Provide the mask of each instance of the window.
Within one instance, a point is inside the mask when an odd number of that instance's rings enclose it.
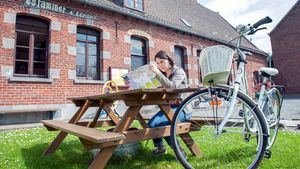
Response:
[[[143,4],[143,0],[125,0],[126,2],[126,6],[130,8],[136,9],[140,11],[143,11],[143,7],[144,9]]]
[[[184,49],[181,47],[176,46],[174,47],[175,59],[174,57],[175,61],[174,59],[176,65],[183,68],[184,69],[185,69],[184,56]]]
[[[198,78],[200,83],[202,83],[201,66],[200,68],[200,56],[201,50],[199,49],[197,50],[196,51],[197,57],[196,55],[197,59],[198,73]]]
[[[78,27],[77,30],[77,44],[76,65],[76,76],[79,78],[84,78],[90,80],[99,80],[100,78],[100,56],[99,52],[100,42],[100,32],[96,30],[90,28],[84,27]]]
[[[45,20],[33,17],[18,15],[16,21],[16,45],[14,65],[14,75],[34,77],[44,77],[44,78],[48,76],[48,49],[49,27],[49,23]]]
[[[147,63],[146,45],[145,41],[143,39],[136,37],[131,37],[131,70],[135,70],[135,69],[144,65]]]

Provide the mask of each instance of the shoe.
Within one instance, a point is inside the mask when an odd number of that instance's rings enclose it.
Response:
[[[156,147],[158,148],[154,149],[152,153],[155,155],[159,155],[167,153],[167,151],[165,147],[166,146],[159,146],[161,147]]]

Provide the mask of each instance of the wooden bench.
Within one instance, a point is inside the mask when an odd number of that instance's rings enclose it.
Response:
[[[46,126],[44,127],[49,127],[68,133],[76,136],[83,139],[96,143],[103,143],[108,142],[117,141],[121,140],[125,138],[125,135],[123,134],[111,132],[102,131],[92,128],[85,127],[77,125],[62,121],[56,120],[42,120],[41,122]]]

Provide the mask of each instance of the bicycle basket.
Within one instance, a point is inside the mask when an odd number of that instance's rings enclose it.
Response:
[[[215,84],[226,84],[230,73],[230,69],[232,64],[232,59],[235,51],[228,47],[221,45],[217,45],[215,46],[207,47],[202,50],[200,56],[200,65],[202,77],[203,85],[209,85],[211,81]]]

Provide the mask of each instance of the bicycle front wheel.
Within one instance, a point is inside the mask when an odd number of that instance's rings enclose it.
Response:
[[[234,103],[233,115],[231,116],[221,132],[217,132],[220,124],[223,119],[230,104],[230,95],[227,88],[214,88],[213,94],[209,89],[202,90],[193,94],[184,100],[174,115],[171,127],[171,137],[173,148],[177,158],[184,167],[185,168],[257,168],[262,158],[266,148],[267,142],[267,132],[266,123],[260,110],[251,98],[240,92],[237,94],[237,99]],[[247,131],[246,132],[243,126],[245,121],[240,112],[246,108],[253,117],[253,119],[257,124],[255,132]],[[180,117],[183,112],[188,120],[186,121],[180,121]],[[245,134],[258,139],[245,140]],[[182,129],[183,125],[188,125],[189,127]],[[188,131],[188,133],[183,131]]]

